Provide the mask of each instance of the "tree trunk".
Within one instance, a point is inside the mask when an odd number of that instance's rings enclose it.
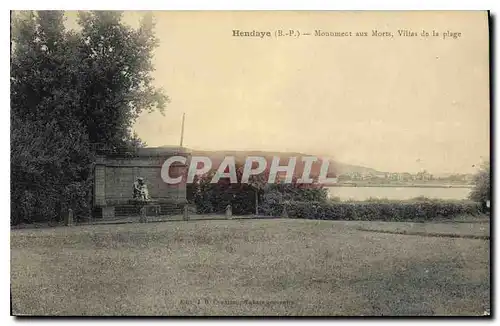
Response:
[[[259,214],[258,211],[258,190],[256,190],[255,193],[255,211],[256,213],[254,214],[258,215]]]

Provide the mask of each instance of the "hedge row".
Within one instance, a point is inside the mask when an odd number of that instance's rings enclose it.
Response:
[[[283,214],[283,210],[286,205],[286,212],[289,218],[294,218],[332,220],[361,220],[384,221],[422,221],[449,218],[462,214],[475,215],[480,212],[480,205],[474,202],[464,201],[457,202],[433,201],[424,201],[422,202],[388,202],[384,203],[378,202],[330,202],[326,203],[312,202],[288,202],[285,204],[275,204],[268,208],[264,214],[272,216],[278,216]]]

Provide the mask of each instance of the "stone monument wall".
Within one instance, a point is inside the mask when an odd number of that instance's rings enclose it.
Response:
[[[184,203],[186,200],[186,188],[185,177],[181,183],[174,185],[166,184],[161,177],[161,169],[164,162],[168,157],[181,154],[176,153],[168,155],[123,157],[108,157],[102,156],[97,159],[95,167],[94,196],[93,201],[94,207],[103,207],[127,204],[133,196],[133,183],[139,177],[143,177],[148,188],[150,197],[158,202],[171,203]],[[170,170],[171,176],[184,174],[188,166],[178,163],[171,166]]]

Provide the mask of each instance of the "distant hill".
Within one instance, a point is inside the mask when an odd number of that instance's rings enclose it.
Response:
[[[210,157],[212,162],[213,168],[217,168],[226,156],[234,156],[237,163],[244,164],[246,157],[251,156],[258,156],[266,158],[269,167],[274,156],[280,157],[280,165],[287,164],[290,157],[297,157],[296,170],[296,175],[302,175],[303,163],[300,157],[311,156],[315,156],[314,154],[295,152],[254,151],[226,150],[211,151],[209,150],[199,150],[177,147],[179,146],[162,146],[160,147],[152,147],[142,148],[138,151],[144,155],[153,155],[165,153],[165,151],[173,153],[186,150],[190,152],[192,156],[203,156]],[[371,173],[375,174],[384,173],[371,168],[338,162],[333,159],[325,157],[329,160],[328,178],[342,174],[353,173]],[[312,175],[318,175],[321,167],[322,159],[312,165]]]
[[[340,174],[354,173],[369,174],[367,173],[374,174],[382,174],[387,172],[385,172],[379,171],[374,169],[356,165],[352,165],[331,160],[329,161],[336,166],[336,172]]]
[[[258,156],[265,157],[269,165],[272,161],[272,157],[276,156],[280,157],[280,165],[283,165],[287,163],[290,157],[297,157],[296,174],[302,173],[303,164],[300,158],[307,156],[314,156],[316,155],[297,152],[281,152],[259,151],[237,151],[233,150],[221,151],[191,150],[191,154],[194,156],[206,156],[211,158],[214,166],[218,166],[225,156],[234,156],[237,163],[243,163],[247,156]],[[329,159],[330,165],[329,163],[328,176],[331,177],[343,174],[356,172],[361,173],[384,173],[374,169],[361,166],[347,164],[335,161],[336,160]],[[318,175],[321,167],[322,159],[319,162],[312,165],[312,175]]]

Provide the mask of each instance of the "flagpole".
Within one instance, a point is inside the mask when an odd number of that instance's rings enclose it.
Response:
[[[185,117],[185,113],[183,113],[182,119],[181,134],[180,143],[180,147],[184,146],[183,145],[184,128]]]

